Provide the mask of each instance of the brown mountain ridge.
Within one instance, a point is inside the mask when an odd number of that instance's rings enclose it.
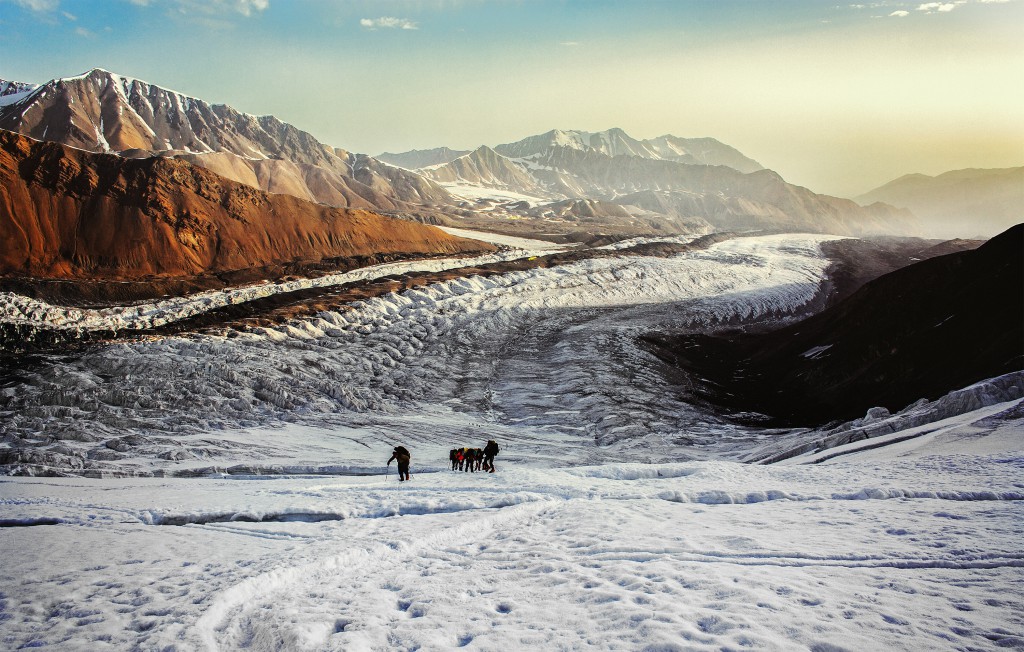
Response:
[[[435,227],[381,216],[369,211],[335,208],[285,195],[274,195],[227,179],[182,160],[159,158],[129,159],[107,154],[95,154],[53,143],[36,141],[14,133],[0,130],[0,241],[0,275],[9,276],[72,279],[137,280],[149,277],[186,277],[292,263],[317,262],[327,259],[387,255],[402,257],[470,253],[494,250],[490,244],[451,236]]]

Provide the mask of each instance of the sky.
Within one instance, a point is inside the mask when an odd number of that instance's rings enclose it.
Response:
[[[638,139],[664,135],[717,138],[781,174],[786,180],[825,193],[853,197],[906,173],[938,174],[952,169],[1024,166],[1024,0],[835,3],[825,0],[685,0],[671,1],[539,0],[0,0],[0,79],[39,83],[99,67],[251,113],[276,115],[333,146],[371,154],[446,146],[459,150],[510,142],[555,128],[595,131],[619,126]]]

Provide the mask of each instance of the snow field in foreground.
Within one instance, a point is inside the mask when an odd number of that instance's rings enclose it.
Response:
[[[1019,452],[986,457],[958,455],[823,466],[764,467],[715,462],[655,465],[620,464],[547,470],[505,464],[496,474],[419,473],[406,485],[376,477],[201,480],[2,479],[0,517],[6,524],[51,518],[60,524],[0,528],[5,560],[0,569],[0,644],[7,649],[54,644],[62,649],[479,649],[767,650],[990,649],[1024,646],[1024,550],[1024,456]],[[191,526],[154,525],[176,519]]]

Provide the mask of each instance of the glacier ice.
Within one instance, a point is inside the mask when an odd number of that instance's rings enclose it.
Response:
[[[398,437],[438,445],[496,437],[515,444],[525,454],[541,456],[556,448],[578,464],[611,456],[640,462],[702,455],[702,447],[735,448],[757,433],[729,425],[689,403],[684,389],[667,383],[657,369],[659,362],[636,344],[636,336],[652,330],[698,328],[704,332],[729,321],[785,318],[815,297],[828,265],[818,246],[830,236],[792,234],[737,238],[672,257],[607,257],[489,277],[463,278],[351,304],[349,308],[283,324],[215,335],[190,335],[108,344],[68,358],[56,357],[22,371],[17,382],[2,393],[0,434],[16,447],[70,446],[89,464],[131,463],[135,457],[191,464],[290,457],[316,462],[317,449],[278,451],[272,437],[248,447],[223,435],[249,428],[300,424],[377,440]]]

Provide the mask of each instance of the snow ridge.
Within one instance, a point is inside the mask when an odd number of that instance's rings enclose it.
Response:
[[[1024,400],[1024,370],[981,381],[965,388],[955,390],[934,401],[920,400],[893,415],[887,409],[879,407],[871,408],[863,418],[842,424],[825,432],[806,432],[781,438],[770,445],[750,455],[747,460],[764,463],[824,463],[839,457],[888,446],[901,447],[908,450],[931,443],[974,423],[1013,412]]]

